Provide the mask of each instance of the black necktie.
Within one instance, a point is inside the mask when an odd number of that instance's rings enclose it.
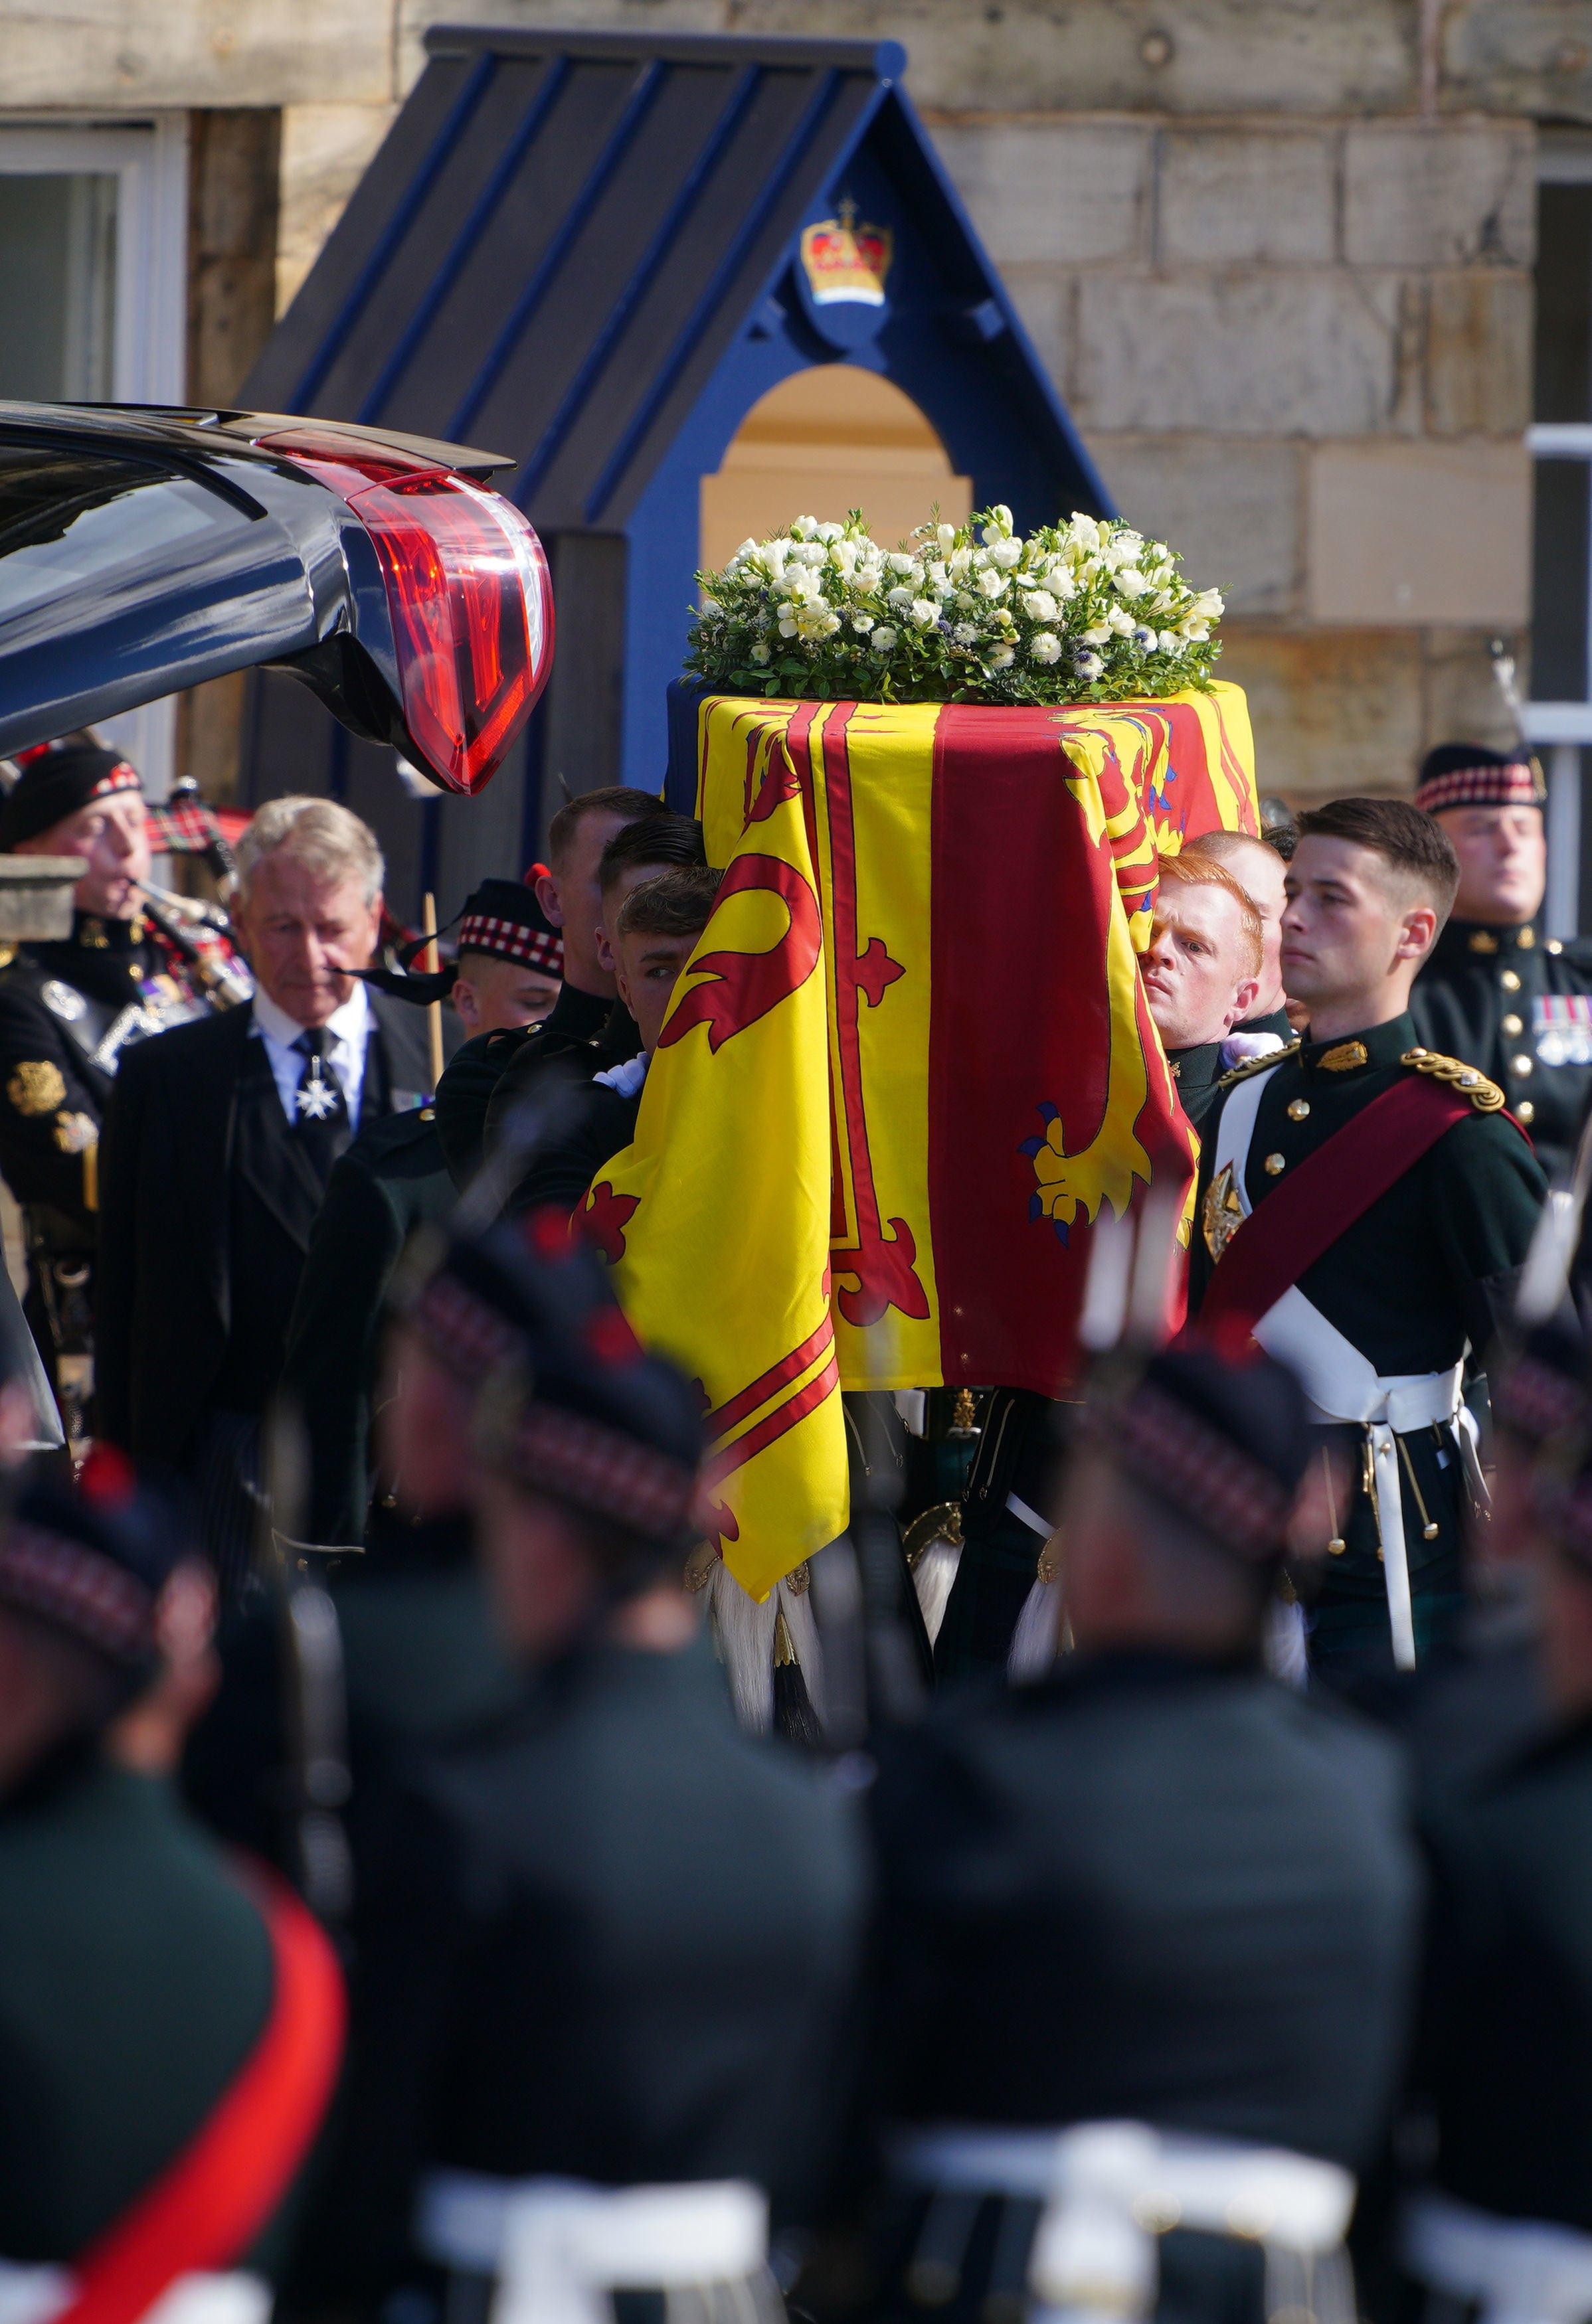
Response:
[[[323,1027],[303,1030],[292,1045],[306,1059],[295,1095],[295,1116],[292,1133],[323,1182],[329,1178],[332,1165],[350,1143],[351,1130],[343,1088],[325,1055],[329,1037]]]

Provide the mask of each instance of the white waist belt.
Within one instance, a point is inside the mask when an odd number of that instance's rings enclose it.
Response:
[[[1592,2236],[1562,2225],[1496,2217],[1439,2195],[1427,2194],[1408,2205],[1402,2220],[1402,2255],[1411,2272],[1431,2289],[1480,2306],[1485,2324],[1582,2324],[1592,2316]]]
[[[262,2278],[242,2271],[189,2273],[178,2278],[144,2313],[143,2324],[267,2324],[274,2295]],[[61,2267],[24,2265],[0,2261],[0,2324],[44,2324],[63,2311],[77,2296],[78,2283],[69,2270]]]
[[[449,2267],[499,2278],[492,2324],[606,2324],[606,2292],[618,2288],[664,2289],[759,2280],[767,2266],[767,2202],[762,2190],[744,2181],[605,2190],[581,2181],[545,2179],[515,2181],[461,2172],[438,2171],[421,2181],[415,2241],[425,2256]]]
[[[899,2175],[943,2194],[1002,2195],[1041,2200],[1045,2206],[1029,2259],[1030,2287],[1043,2310],[1066,2311],[1074,2319],[1146,2317],[1154,2304],[1159,2273],[1153,2238],[1175,2226],[1263,2243],[1270,2263],[1285,2255],[1304,2264],[1338,2254],[1356,2196],[1353,2175],[1335,2165],[1289,2152],[1209,2137],[1165,2134],[1133,2122],[1082,2125],[1059,2133],[949,2128],[906,2134],[892,2148]],[[1310,2299],[1324,2322],[1339,2303]]]

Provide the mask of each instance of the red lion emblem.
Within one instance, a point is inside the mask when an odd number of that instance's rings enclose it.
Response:
[[[778,895],[787,908],[790,924],[785,935],[768,951],[757,954],[722,949],[704,954],[691,964],[691,973],[708,980],[694,986],[677,1004],[662,1035],[659,1047],[672,1046],[697,1024],[708,1025],[710,1050],[716,1054],[723,1043],[764,1016],[801,985],[815,968],[821,949],[822,929],[818,900],[806,876],[781,857],[755,853],[740,855],[727,871],[718,890],[718,903],[737,893],[762,890]]]

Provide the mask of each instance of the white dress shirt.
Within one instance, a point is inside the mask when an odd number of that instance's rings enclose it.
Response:
[[[324,1063],[335,1073],[343,1091],[351,1129],[357,1130],[368,1040],[373,1017],[367,988],[356,981],[352,996],[334,1012],[325,1025]],[[298,1121],[296,1097],[306,1063],[304,1054],[293,1046],[306,1028],[283,1010],[257,985],[253,998],[254,1034],[264,1040],[281,1102],[290,1124]]]

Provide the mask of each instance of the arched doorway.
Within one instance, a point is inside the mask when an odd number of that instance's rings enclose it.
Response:
[[[700,480],[701,565],[709,571],[722,566],[744,539],[766,537],[801,513],[840,522],[853,507],[860,509],[875,539],[891,547],[939,508],[942,519],[958,522],[972,509],[971,478],[956,475],[941,442],[918,407],[891,382],[859,367],[837,363],[800,371],[771,390],[752,407],[726,451],[719,472]]]

